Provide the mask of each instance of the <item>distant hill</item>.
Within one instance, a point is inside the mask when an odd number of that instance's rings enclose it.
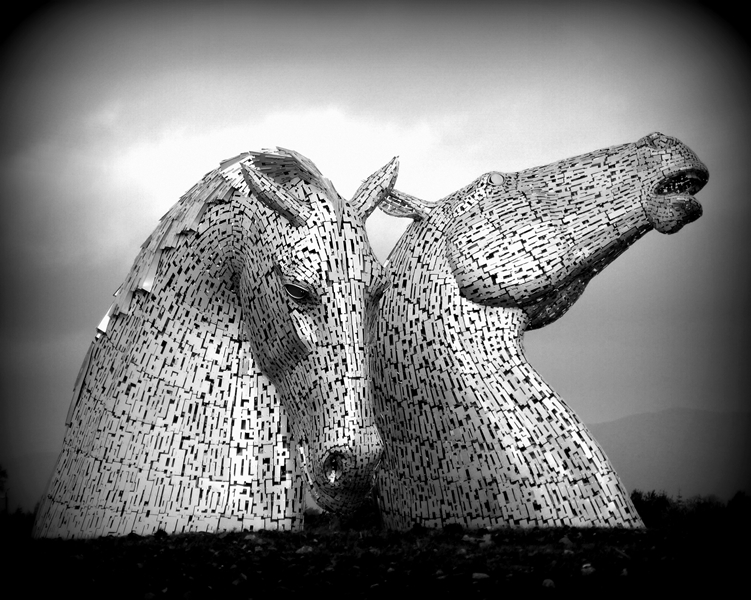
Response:
[[[670,496],[681,495],[685,498],[697,495],[714,495],[726,501],[739,490],[751,491],[751,413],[724,413],[680,408],[634,415],[608,422],[587,425],[608,456],[629,492],[635,490],[663,490]]]

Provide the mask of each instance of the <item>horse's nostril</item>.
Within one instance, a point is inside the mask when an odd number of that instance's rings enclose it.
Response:
[[[324,474],[328,481],[333,484],[342,476],[345,466],[345,461],[344,457],[341,453],[335,452],[328,456],[324,462],[323,467]]]

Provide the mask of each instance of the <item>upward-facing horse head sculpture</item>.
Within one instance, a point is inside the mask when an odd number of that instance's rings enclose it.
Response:
[[[394,190],[382,208],[391,215],[415,218],[389,257],[393,283],[381,303],[374,358],[376,420],[385,448],[378,479],[384,521],[388,527],[439,526],[457,522],[470,527],[546,525],[638,526],[642,523],[609,461],[577,416],[526,361],[522,346],[523,331],[546,325],[561,316],[579,297],[589,280],[650,229],[672,233],[702,214],[693,194],[707,182],[708,172],[692,151],[676,139],[655,133],[633,142],[516,173],[488,173],[439,202],[428,203]]]
[[[113,534],[251,529],[290,529],[302,526],[303,477],[307,477],[314,498],[323,507],[340,513],[355,508],[369,492],[382,447],[372,417],[367,353],[378,299],[388,280],[372,253],[364,229],[365,218],[391,190],[398,169],[395,159],[364,182],[351,202],[345,202],[309,160],[291,150],[246,153],[227,161],[200,181],[167,213],[144,245],[104,321],[80,371],[68,417],[64,447],[34,528],[37,536],[85,537]]]

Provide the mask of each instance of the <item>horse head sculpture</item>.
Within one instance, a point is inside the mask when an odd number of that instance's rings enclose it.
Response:
[[[376,418],[385,450],[378,478],[384,522],[390,527],[437,526],[457,522],[470,527],[549,525],[641,526],[641,521],[609,461],[577,416],[526,361],[522,345],[523,332],[556,321],[580,296],[589,280],[650,229],[672,234],[702,214],[694,195],[708,180],[708,171],[691,150],[675,139],[655,132],[637,141],[514,173],[489,172],[440,202],[426,202],[395,190],[381,208],[391,215],[415,219],[388,258],[394,284],[386,293],[380,309],[374,362]]]
[[[144,244],[89,350],[76,383],[63,449],[35,526],[35,536],[87,537],[112,534],[253,529],[291,529],[301,527],[305,478],[320,506],[339,513],[354,509],[369,492],[382,448],[372,415],[369,357],[377,301],[388,282],[382,267],[372,253],[364,228],[365,219],[392,188],[398,169],[396,158],[366,180],[349,203],[344,201],[308,158],[281,148],[274,151],[248,152],[226,161],[196,184],[165,216]]]

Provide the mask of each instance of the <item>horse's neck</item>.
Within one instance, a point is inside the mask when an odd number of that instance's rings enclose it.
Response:
[[[476,434],[469,430],[475,427],[492,426],[495,431],[510,431],[509,422],[522,421],[528,431],[538,428],[538,419],[543,401],[546,406],[556,405],[557,412],[568,412],[568,407],[527,360],[523,349],[522,338],[527,319],[522,309],[479,306],[459,296],[458,291],[449,295],[441,313],[443,324],[440,339],[435,339],[432,345],[439,356],[438,361],[453,370],[463,391],[464,411],[473,416],[462,421],[468,439],[476,438]],[[439,390],[444,373],[437,371],[433,374]],[[444,405],[447,412],[452,412],[453,408],[451,403]]]
[[[382,313],[388,316],[388,324],[381,322],[379,335],[386,340],[391,332],[402,331],[395,337],[397,349],[388,348],[387,355],[404,357],[414,368],[400,368],[401,389],[425,398],[425,406],[432,406],[433,419],[453,424],[447,429],[470,440],[482,439],[477,430],[491,428],[495,437],[528,430],[530,439],[546,437],[539,431],[546,410],[562,415],[568,425],[578,419],[526,359],[521,341],[528,318],[521,309],[482,306],[462,298],[450,272],[445,256],[442,237],[419,226],[408,234],[394,255],[394,288]],[[520,421],[526,424],[521,428],[517,425]],[[380,344],[391,344],[381,339]]]
[[[235,207],[229,201],[197,210],[189,204],[184,212],[204,213],[202,221],[182,230],[177,219],[171,219],[179,205],[168,214],[154,235],[177,234],[166,244],[146,245],[134,269],[135,273],[152,259],[159,262],[149,291],[137,290],[128,307],[130,312],[114,318],[122,323],[105,334],[109,342],[127,349],[129,362],[136,362],[138,369],[128,369],[125,377],[135,384],[143,381],[145,372],[155,393],[155,406],[135,405],[143,420],[152,420],[157,428],[178,429],[183,437],[213,446],[226,457],[224,466],[210,475],[214,478],[240,484],[256,480],[251,465],[264,445],[265,427],[286,429],[286,416],[275,388],[256,366],[248,336],[244,331],[243,316],[238,299],[233,264],[237,262],[232,238]]]
[[[445,239],[440,233],[440,221],[437,227],[416,227],[407,233],[394,255],[393,276],[395,292],[391,297],[391,305],[381,312],[387,315],[387,329],[404,328],[403,306],[409,307],[415,318],[407,320],[414,333],[419,328],[425,341],[430,345],[431,355],[456,366],[460,372],[474,372],[483,373],[516,370],[523,373],[524,377],[543,381],[526,360],[522,344],[523,332],[529,320],[522,309],[483,306],[464,299],[459,292],[446,258]]]
[[[124,386],[140,386],[147,375],[153,388],[159,387],[161,403],[181,403],[194,414],[202,405],[220,407],[227,411],[224,423],[215,423],[216,430],[210,434],[214,441],[229,444],[233,440],[232,423],[250,422],[250,410],[263,403],[265,416],[282,411],[275,388],[259,370],[253,357],[249,337],[245,331],[233,267],[237,260],[232,251],[232,205],[227,204],[212,207],[201,225],[192,230],[179,231],[169,243],[153,241],[157,236],[163,239],[177,228],[169,213],[144,247],[118,296],[122,300],[106,326],[100,345],[117,349],[121,358],[100,358],[110,362],[122,362],[135,367],[126,369],[121,375]],[[240,436],[248,440],[256,435],[250,429]],[[115,402],[116,394],[106,395],[108,401]],[[150,419],[151,415],[143,413],[142,418]],[[184,434],[193,435],[188,427]]]
[[[65,443],[36,526],[36,535],[87,536],[135,532],[149,534],[160,528],[172,532],[250,528],[289,528],[301,525],[303,484],[285,410],[274,386],[262,375],[254,361],[237,294],[235,273],[242,261],[235,236],[247,233],[237,218],[252,222],[255,210],[226,173],[215,171],[194,187],[164,217],[144,245],[100,328],[81,369],[68,417]]]

